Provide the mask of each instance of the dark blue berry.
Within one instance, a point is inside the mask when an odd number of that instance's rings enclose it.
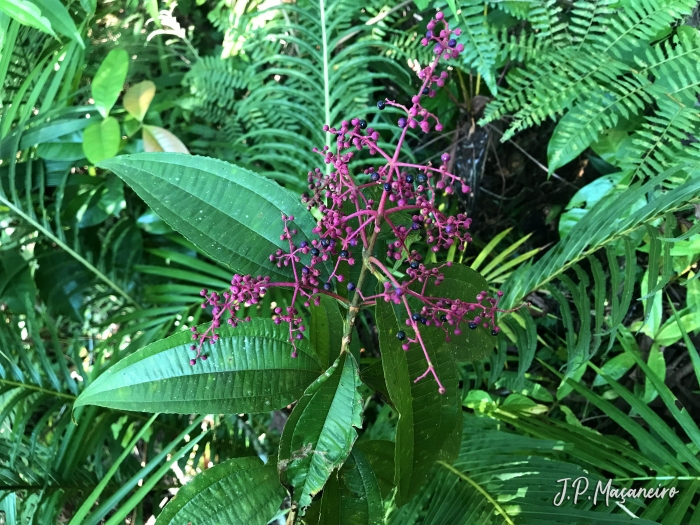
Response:
[[[322,247],[326,248],[329,247],[330,243],[330,240],[328,239],[322,239],[321,242]]]
[[[428,95],[430,91],[431,90],[427,87],[423,89],[422,92],[423,95]]]
[[[411,227],[412,227],[413,230],[419,230],[421,226],[420,223],[416,222],[414,222]]]
[[[318,256],[320,255],[320,251],[316,248],[312,248],[311,250],[311,254],[314,256]]]
[[[403,128],[406,126],[406,119],[404,118],[400,118],[398,121],[398,127]]]
[[[323,285],[324,290],[330,291],[332,287],[331,283],[327,282]]]
[[[448,47],[453,48],[457,47],[456,46],[456,40],[454,39],[450,39],[448,42]]]
[[[477,328],[478,324],[474,322],[470,322],[468,325],[469,328],[473,330]]]
[[[423,317],[422,317],[418,320],[422,323],[420,324],[426,325],[427,323],[427,318]]]
[[[308,267],[303,267],[302,270],[302,274],[307,275],[308,275],[310,271]]]
[[[396,335],[397,339],[402,340],[404,340],[406,337],[406,335],[404,331],[398,331]]]
[[[428,180],[426,175],[421,173],[422,174],[417,175],[416,179],[419,185],[420,184],[425,184],[427,181]]]
[[[373,182],[377,182],[380,178],[380,177],[379,173],[375,172],[372,172],[370,176],[371,181]]]
[[[308,241],[304,241],[306,240],[302,241],[301,240],[300,247],[303,248],[308,247],[309,244]]]
[[[442,322],[447,322],[447,316],[443,314],[443,315],[440,316],[441,323]]]
[[[385,192],[386,190],[387,192],[391,190],[391,184],[389,183],[385,183],[383,187]]]
[[[410,175],[406,175],[405,180],[407,183],[411,184],[414,182],[414,178],[413,175],[409,174]]]
[[[352,291],[356,289],[356,285],[354,283],[350,282],[349,282],[347,286],[347,289],[350,291]]]
[[[419,263],[416,261],[414,261],[410,263],[410,268],[414,269],[414,270],[419,268]]]
[[[349,252],[346,250],[342,250],[340,253],[340,257],[343,258],[348,258],[349,256]]]
[[[383,110],[386,107],[385,102],[380,100],[380,101],[377,102],[377,107],[379,110]]]
[[[412,313],[412,320],[415,321],[419,321],[421,317],[422,316],[418,313],[414,313],[413,315]]]
[[[491,333],[493,336],[497,336],[499,335],[499,331],[498,331],[494,329],[491,332]]]
[[[367,125],[367,122],[364,120],[360,120],[359,123],[359,127],[362,129],[366,129]]]

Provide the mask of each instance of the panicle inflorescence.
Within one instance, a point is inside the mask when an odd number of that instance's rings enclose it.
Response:
[[[338,128],[324,125],[324,131],[335,136],[335,147],[313,148],[321,157],[325,166],[308,172],[308,192],[301,197],[309,210],[316,208],[319,218],[313,232],[318,238],[296,242],[298,231],[292,228],[294,217],[282,215],[283,229],[280,239],[287,242],[287,250],[279,249],[268,258],[280,268],[291,268],[294,280],[289,282],[272,282],[270,277],[234,275],[230,289],[221,295],[203,290],[204,308],[211,307],[214,321],[204,334],[192,329],[194,339],[199,342],[191,348],[198,353],[190,362],[207,359],[201,348],[207,342],[214,344],[218,338],[216,331],[225,317],[232,327],[250,317],[242,319],[236,315],[245,306],[255,305],[270,287],[286,287],[294,291],[289,307],[274,309],[274,322],[288,324],[293,357],[297,354],[297,341],[303,339],[306,328],[298,307],[299,300],[304,306],[319,305],[322,293],[354,307],[369,306],[383,300],[404,306],[407,314],[406,324],[411,333],[401,330],[397,334],[403,349],[408,350],[414,345],[421,346],[428,368],[416,381],[431,374],[437,383],[440,393],[444,391],[421,336],[421,326],[434,326],[443,330],[448,341],[452,335],[460,335],[466,326],[470,329],[487,329],[497,336],[496,314],[501,291],[493,298],[484,290],[475,297],[452,299],[427,293],[429,283],[439,285],[444,279],[443,268],[451,266],[450,262],[432,267],[423,264],[421,255],[410,247],[417,233],[434,253],[451,249],[464,250],[471,239],[468,231],[472,220],[463,214],[448,216],[439,209],[438,196],[471,191],[459,178],[450,172],[450,153],[441,154],[439,163],[416,164],[402,160],[400,154],[408,129],[419,129],[425,133],[443,130],[439,119],[421,105],[424,97],[433,97],[449,76],[446,71],[436,72],[439,61],[457,58],[464,48],[454,39],[460,35],[460,29],[451,29],[440,11],[427,25],[428,31],[420,43],[433,46],[435,59],[417,73],[423,84],[409,106],[387,99],[377,102],[378,109],[395,108],[403,115],[396,122],[402,130],[393,152],[389,153],[379,145],[380,134],[362,118],[343,120]],[[383,281],[384,292],[366,297],[356,282],[345,284],[352,298],[348,300],[332,291],[345,280],[340,263],[359,264]],[[361,151],[379,158],[379,165],[356,171],[350,164]],[[378,234],[389,231],[385,255],[376,254]],[[389,260],[393,266],[405,264],[400,280],[385,264]],[[410,306],[418,301],[422,306],[414,312]]]

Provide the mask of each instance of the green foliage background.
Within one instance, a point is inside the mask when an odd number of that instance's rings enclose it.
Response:
[[[0,0],[0,514],[8,524],[226,523],[391,524],[700,523],[700,357],[696,349],[700,329],[700,154],[700,40],[696,2],[688,0],[463,1],[269,2],[238,0]],[[530,305],[498,320],[504,333],[496,342],[469,340],[449,351],[435,343],[450,391],[445,397],[413,383],[414,357],[387,350],[400,321],[389,306],[361,317],[351,355],[337,356],[342,315],[335,302],[310,310],[312,337],[297,360],[286,359],[289,344],[269,320],[273,309],[291,298],[276,290],[247,310],[253,321],[227,333],[217,351],[242,358],[224,369],[187,371],[187,329],[210,320],[198,292],[227,288],[232,272],[277,272],[267,259],[279,234],[275,218],[297,206],[309,170],[318,164],[312,148],[328,144],[322,125],[361,115],[390,144],[397,135],[396,113],[375,109],[378,98],[408,99],[418,85],[413,71],[430,57],[418,42],[436,8],[461,27],[465,52],[429,109],[440,116],[446,131],[427,137],[409,134],[409,156],[434,160],[447,150],[454,160],[453,171],[476,190],[468,199],[444,201],[445,209],[469,212],[474,240],[464,254],[448,254],[470,277],[454,277],[455,286],[476,286],[477,271],[492,290],[503,289],[503,306]],[[552,504],[560,479],[583,476],[627,487],[675,486],[682,492],[673,499],[630,499],[617,505]],[[193,210],[179,212],[179,202],[190,198],[214,210],[216,197],[227,202],[208,242]],[[250,225],[245,206],[268,210],[270,223]],[[210,392],[251,384],[256,393],[241,387],[225,406]],[[311,436],[325,459],[296,456]],[[295,501],[310,506],[303,517],[290,510],[290,487]],[[246,337],[272,340],[253,352]],[[139,363],[154,376],[128,375]],[[309,216],[299,228],[308,236],[313,225]],[[187,173],[175,183],[171,175],[181,168]],[[471,352],[486,345],[486,358]]]

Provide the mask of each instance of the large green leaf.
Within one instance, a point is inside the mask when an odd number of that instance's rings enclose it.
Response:
[[[450,299],[457,299],[468,302],[476,302],[476,296],[482,291],[488,290],[488,285],[485,279],[476,271],[466,266],[454,264],[452,266],[442,268],[441,272],[445,277],[441,284],[437,287],[432,279],[425,288],[425,296],[442,297]],[[468,329],[465,322],[461,327],[461,334],[457,336],[450,334],[450,341],[444,343],[454,354],[457,362],[479,360],[489,356],[493,351],[497,339],[491,335],[490,330],[480,326],[473,330]],[[445,341],[445,333],[439,328],[428,328],[421,329],[431,334],[431,338],[437,341]],[[465,315],[465,320],[474,318],[477,312]]]
[[[307,516],[307,523],[322,525],[381,525],[383,521],[383,513],[382,499],[376,475],[363,453],[355,448],[337,476],[332,474],[324,488],[320,501],[312,506]]]
[[[83,132],[83,152],[85,156],[91,163],[96,164],[101,161],[115,157],[119,151],[121,142],[121,137],[119,123],[114,117],[108,117],[100,122],[95,122],[89,125]]]
[[[319,306],[310,306],[310,338],[312,346],[320,357],[324,367],[328,367],[338,357],[342,343],[343,327],[343,318],[340,312],[337,301],[329,296],[321,294],[320,296],[321,302]]]
[[[76,400],[75,406],[97,405],[126,410],[173,413],[226,413],[263,412],[283,408],[303,394],[305,388],[319,376],[321,369],[306,340],[297,342],[298,358],[291,358],[292,349],[287,328],[268,319],[254,319],[235,328],[223,327],[219,329],[220,339],[203,351],[209,358],[193,366],[189,364],[192,340],[190,332],[182,332],[152,344],[120,361],[95,380]]]
[[[421,349],[415,346],[406,353],[395,336],[404,322],[392,305],[383,301],[377,301],[376,314],[380,345],[387,389],[399,415],[396,434],[395,457],[395,483],[397,487],[396,502],[399,506],[407,502],[423,485],[434,462],[442,457],[452,455],[454,451],[444,449],[452,447],[455,441],[452,437],[458,422],[458,413],[461,409],[456,366],[452,353],[441,341],[442,334],[425,331],[422,336],[436,372],[447,392],[439,394],[437,383],[430,377],[414,382],[425,370],[428,365]]]
[[[174,153],[146,153],[122,156],[100,163],[100,167],[110,169],[127,182],[161,218],[191,241],[201,250],[214,259],[243,274],[268,275],[275,279],[289,280],[293,274],[290,267],[278,268],[268,257],[279,248],[288,249],[288,243],[279,239],[283,229],[281,214],[294,215],[295,221],[289,225],[300,232],[295,238],[296,243],[313,236],[314,220],[296,196],[272,181],[249,171],[219,160]]]
[[[266,525],[273,516],[281,504],[286,492],[279,482],[274,464],[264,465],[260,459],[252,457],[231,459],[204,471],[177,492],[176,497],[169,502],[158,517],[155,525],[178,525],[186,523],[229,525]]]
[[[358,389],[360,382],[357,363],[352,355],[344,352],[326,372],[309,387],[295,407],[286,423],[280,443],[278,466],[282,482],[294,488],[293,500],[297,502],[303,514],[305,508],[309,506],[314,495],[321,490],[333,471],[341,467],[347,458],[357,437],[356,429],[362,426],[362,399]]]
[[[349,460],[343,467],[341,473],[347,493],[341,496],[341,507],[343,511],[341,523],[351,525],[383,525],[383,515],[382,498],[379,485],[378,478],[364,454],[359,449],[353,449]]]
[[[386,440],[370,440],[358,442],[355,447],[355,450],[360,450],[369,463],[377,478],[381,492],[383,498],[387,497],[394,485],[394,460],[395,446],[394,442]]]
[[[47,18],[43,16],[40,8],[35,4],[28,0],[0,0],[0,11],[6,14],[20,23],[27,26],[35,28],[52,35],[55,35],[50,22]]]
[[[84,44],[81,36],[68,10],[60,0],[32,0],[41,10],[41,14],[48,19],[51,24],[52,29],[76,42],[84,49]]]
[[[116,102],[126,79],[129,63],[129,57],[127,52],[123,49],[113,49],[103,61],[93,79],[91,87],[93,100],[97,109],[104,118],[108,116],[111,109]]]

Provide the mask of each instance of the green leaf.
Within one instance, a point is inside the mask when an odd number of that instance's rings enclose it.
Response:
[[[336,300],[325,294],[320,294],[320,306],[311,305],[310,310],[310,331],[309,335],[312,347],[320,358],[324,368],[327,368],[338,357],[342,343],[343,325],[343,318],[341,314]]]
[[[616,380],[620,379],[623,375],[629,371],[634,364],[634,360],[632,356],[629,352],[624,352],[605,362],[601,369],[607,376]],[[593,386],[602,386],[607,384],[606,380],[600,375],[597,374],[593,382]]]
[[[176,496],[165,507],[156,521],[156,525],[179,525],[185,523],[216,523],[222,525],[266,525],[276,512],[285,496],[285,490],[279,483],[276,473],[276,467],[272,464],[264,465],[260,459],[252,457],[244,457],[231,459],[206,470],[193,478],[189,483],[179,490]]]
[[[287,328],[267,319],[254,319],[235,328],[226,326],[219,329],[220,339],[213,345],[207,345],[204,351],[209,359],[190,365],[192,339],[190,332],[181,332],[150,345],[120,361],[97,378],[76,400],[75,406],[96,405],[125,410],[189,414],[194,413],[225,413],[264,412],[283,408],[301,396],[304,390],[322,371],[306,340],[297,341],[298,358],[291,358],[292,349]]]
[[[156,86],[152,81],[146,80],[130,87],[123,97],[123,105],[127,112],[140,122],[142,121],[152,101],[156,91]]]
[[[103,117],[107,117],[110,111],[116,102],[126,79],[129,63],[129,57],[127,53],[124,49],[113,49],[103,61],[93,79],[91,87],[93,100],[97,109]]]
[[[446,342],[445,332],[441,328],[429,327],[423,329],[435,342],[442,341],[444,346],[450,349],[458,362],[480,360],[492,354],[497,339],[491,335],[490,330],[480,326],[473,330],[467,329],[467,322],[461,326],[461,334],[457,336],[451,333],[449,337],[450,341]],[[459,299],[468,302],[476,302],[476,297],[482,290],[488,290],[488,285],[485,279],[476,271],[466,266],[454,264],[452,266],[442,268],[441,272],[445,277],[442,283],[437,287],[432,279],[425,287],[425,296]],[[465,315],[465,320],[474,318],[477,312]]]
[[[394,456],[395,450],[393,441],[383,440],[371,440],[358,442],[354,449],[362,452],[369,463],[377,478],[381,493],[382,498],[386,498],[389,494],[394,486]]]
[[[219,160],[202,157],[169,153],[146,153],[133,155],[125,155],[100,163],[100,167],[111,170],[128,183],[151,208],[172,227],[181,233],[207,255],[242,274],[267,275],[275,279],[288,280],[294,276],[291,267],[278,268],[268,257],[279,248],[288,250],[288,242],[280,240],[280,234],[283,230],[282,213],[293,215],[296,219],[288,225],[298,230],[295,243],[311,238],[316,224],[312,217],[302,205],[297,197],[274,182],[249,171]],[[302,256],[302,263],[310,259]]]
[[[76,42],[81,48],[85,48],[82,38],[67,8],[58,0],[32,0],[41,10],[41,14],[48,19],[51,25],[52,29]]]
[[[159,152],[182,153],[189,154],[189,151],[179,138],[169,131],[161,127],[148,125],[144,125],[142,129],[144,152]]]
[[[372,359],[368,358],[362,360],[362,365],[360,373],[363,383],[372,389],[382,394],[388,400],[390,399],[384,376],[384,371],[381,359]]]
[[[382,499],[378,480],[376,475],[367,459],[361,451],[355,448],[352,452],[350,458],[340,471],[346,489],[341,497],[341,524],[356,525],[383,525],[383,514]]]
[[[647,362],[650,372],[656,375],[659,380],[665,381],[666,373],[666,364],[663,352],[661,352],[658,344],[653,344],[650,350]],[[657,397],[658,393],[654,386],[652,379],[648,374],[645,378],[645,383],[643,401],[648,404]]]
[[[120,129],[118,121],[113,117],[108,117],[100,122],[96,122],[87,127],[83,133],[83,152],[85,156],[91,163],[96,164],[104,160],[115,157],[119,151],[121,142]]]
[[[396,503],[400,506],[410,499],[426,481],[433,463],[440,458],[450,436],[458,422],[458,412],[461,406],[457,372],[452,353],[441,341],[442,334],[434,332],[430,334],[421,332],[427,350],[436,372],[446,391],[441,395],[435,382],[430,377],[414,382],[428,367],[421,349],[415,346],[407,352],[403,351],[395,336],[403,324],[392,305],[379,300],[376,309],[376,318],[387,389],[399,415],[396,434],[395,459],[395,483],[397,488]]]
[[[38,29],[51,35],[56,36],[51,26],[51,22],[47,18],[43,16],[40,8],[34,3],[28,0],[0,0],[0,10],[21,24]]]
[[[318,520],[318,525],[337,525],[341,523],[342,518],[342,514],[340,490],[340,485],[337,472],[332,474],[324,487],[320,505]]]
[[[280,444],[278,466],[282,482],[294,488],[293,500],[297,502],[303,516],[304,509],[309,506],[314,495],[321,490],[333,471],[341,467],[347,458],[357,437],[356,428],[362,427],[362,398],[358,390],[360,383],[357,363],[352,355],[344,352],[328,370],[309,387],[295,407],[285,425]]]

